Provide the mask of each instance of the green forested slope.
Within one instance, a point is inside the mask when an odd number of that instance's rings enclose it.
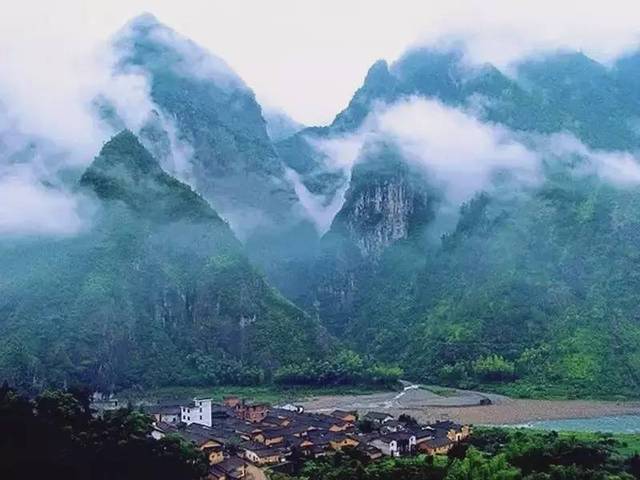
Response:
[[[230,229],[206,203],[188,187],[166,174],[131,132],[124,131],[108,142],[80,180],[80,189],[95,200],[96,212],[86,233],[69,239],[3,242],[0,252],[2,273],[0,285],[0,371],[2,376],[31,389],[47,384],[85,383],[106,389],[120,386],[262,381],[266,370],[321,354],[318,325],[269,286],[248,262]]]
[[[470,387],[483,385],[522,395],[635,396],[640,392],[640,321],[638,316],[640,243],[640,187],[631,182],[614,182],[590,173],[586,159],[578,155],[568,158],[543,158],[540,184],[505,195],[499,188],[490,193],[480,192],[461,208],[457,226],[435,242],[416,234],[416,225],[428,232],[440,205],[441,193],[424,177],[422,187],[432,207],[416,218],[408,214],[423,203],[419,195],[404,193],[403,208],[390,219],[372,215],[377,187],[402,191],[402,177],[390,178],[380,158],[361,157],[351,175],[351,186],[344,205],[326,237],[317,270],[318,283],[313,300],[329,326],[355,348],[385,362],[396,362],[414,379]],[[638,151],[640,136],[633,126],[640,116],[640,105],[633,93],[635,56],[630,56],[611,70],[580,54],[562,53],[521,63],[516,79],[508,78],[491,66],[468,67],[457,53],[417,50],[407,54],[390,68],[380,62],[373,66],[363,86],[330,128],[354,131],[377,100],[392,101],[408,94],[434,98],[453,106],[467,106],[471,97],[483,96],[486,104],[479,117],[506,126],[521,135],[544,135],[556,132],[570,133],[596,151]],[[355,246],[380,230],[395,228],[399,223],[414,227],[382,249],[382,254],[364,258]],[[350,253],[334,239],[345,229],[342,220],[347,219],[352,236]],[[332,291],[326,286],[328,277],[334,279]],[[370,221],[364,230],[362,219]]]

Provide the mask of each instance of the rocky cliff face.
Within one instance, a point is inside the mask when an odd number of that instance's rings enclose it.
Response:
[[[424,228],[431,219],[436,197],[429,192],[421,175],[413,171],[401,158],[393,148],[386,145],[376,145],[368,148],[353,170],[350,187],[346,195],[344,204],[334,220],[330,230],[322,239],[321,252],[314,273],[317,279],[313,304],[318,308],[321,317],[335,332],[340,332],[371,283],[376,281],[385,256],[403,242],[420,243]]]
[[[407,238],[410,230],[410,220],[416,209],[422,207],[423,199],[416,199],[405,179],[397,179],[397,181],[385,180],[370,186],[365,192],[361,192],[353,203],[351,209],[345,213],[345,219],[350,236],[358,247],[362,255],[366,257],[379,257],[387,246],[398,240]]]
[[[367,151],[353,170],[350,188],[347,192],[344,205],[336,217],[332,226],[332,231],[344,236],[357,247],[362,257],[375,260],[381,256],[385,249],[397,241],[405,239],[424,226],[428,219],[431,200],[420,174],[413,172],[393,149],[387,146],[375,146]]]

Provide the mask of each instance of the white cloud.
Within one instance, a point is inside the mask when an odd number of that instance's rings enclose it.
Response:
[[[82,213],[79,198],[63,191],[36,183],[31,179],[16,177],[2,177],[0,181],[0,235],[54,235],[58,236],[73,235],[77,233],[87,225]]]
[[[366,156],[362,155],[364,146],[384,142],[395,145],[406,161],[423,172],[431,185],[438,188],[444,196],[443,210],[447,208],[453,211],[479,191],[492,189],[497,174],[501,174],[502,183],[507,177],[516,188],[526,189],[537,184],[541,179],[539,154],[522,144],[512,132],[501,126],[480,121],[468,112],[446,106],[438,101],[417,97],[409,97],[390,105],[379,104],[356,133],[311,143],[323,153],[329,169],[342,168],[346,175],[350,175],[351,168],[356,161],[366,161]]]
[[[363,140],[360,135],[364,132],[360,132],[356,134],[349,134],[333,136],[326,138],[322,138],[307,136],[306,141],[319,153],[323,160],[326,168],[330,171],[335,172],[339,171],[350,172],[352,167],[357,159],[361,149]]]
[[[549,136],[539,137],[535,141],[539,150],[543,152],[546,158],[552,158],[565,163],[575,160],[572,171],[577,176],[594,175],[620,188],[636,187],[640,185],[640,158],[630,152],[620,151],[614,151],[592,150],[573,135],[566,133],[560,133]]]
[[[463,111],[447,107],[437,101],[414,97],[401,101],[374,114],[366,127],[395,143],[408,161],[425,169],[431,181],[442,188],[450,202],[458,205],[467,200],[477,192],[490,188],[496,173],[507,172],[522,185],[535,184],[539,179],[539,160],[537,154],[515,140],[512,132],[498,125],[484,123]]]
[[[412,43],[430,42],[449,36],[466,37],[474,57],[505,64],[514,58],[537,49],[564,47],[575,48],[605,60],[639,43],[640,5],[634,0],[612,0],[608,1],[578,0],[469,0],[449,1],[399,0],[395,2],[326,0],[322,1],[277,0],[273,2],[258,0],[185,0],[178,2],[167,0],[113,0],[109,2],[66,0],[47,2],[40,0],[24,0],[4,9],[0,18],[0,70],[19,68],[26,92],[43,98],[59,96],[55,92],[78,83],[72,74],[64,74],[70,59],[92,50],[135,15],[148,10],[170,26],[225,59],[247,84],[271,104],[281,106],[293,117],[309,125],[326,123],[347,104],[371,64],[378,58],[395,59]]]
[[[440,206],[437,236],[454,225],[460,205],[481,191],[488,191],[501,196],[521,195],[540,185],[544,178],[543,162],[560,162],[569,167],[575,176],[595,175],[615,186],[623,188],[640,186],[640,160],[630,152],[592,150],[571,134],[561,132],[550,135],[516,133],[500,125],[481,121],[475,115],[473,110],[466,111],[446,106],[438,101],[417,97],[409,97],[389,105],[379,104],[356,133],[311,143],[323,153],[329,169],[342,168],[347,177],[356,161],[367,161],[363,152],[367,146],[382,142],[395,145],[407,163],[421,169],[430,185],[437,187],[443,195],[443,202]],[[311,216],[322,220],[329,211],[324,207],[327,199],[311,196],[298,185],[295,190],[306,205]],[[337,212],[344,199],[344,191],[332,198],[331,211]],[[324,219],[324,224],[329,225],[331,221]]]
[[[320,194],[315,194],[309,191],[301,180],[298,174],[293,169],[286,169],[286,177],[293,186],[296,194],[298,198],[304,214],[313,221],[318,232],[321,235],[328,231],[335,216],[338,213],[344,202],[344,197],[349,185],[348,181],[344,182],[331,197]]]

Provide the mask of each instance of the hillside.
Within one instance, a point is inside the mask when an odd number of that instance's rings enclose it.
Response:
[[[223,60],[157,21],[152,15],[138,16],[130,22],[114,37],[113,48],[118,61],[115,67],[115,74],[143,74],[148,81],[154,112],[141,128],[139,134],[143,143],[168,167],[170,172],[187,181],[229,222],[235,234],[244,240],[256,234],[279,229],[288,222],[296,202],[295,193],[285,178],[284,168],[271,143],[261,108],[251,90]],[[176,164],[170,163],[171,154]]]
[[[167,174],[133,134],[125,130],[107,143],[79,181],[79,188],[95,199],[96,209],[91,229],[74,238],[3,241],[0,250],[3,281],[0,285],[0,333],[4,339],[0,351],[0,375],[26,388],[84,383],[107,390],[127,386],[233,383],[257,383],[277,367],[322,354],[318,324],[276,292],[249,263],[229,227],[205,201],[184,184]]]
[[[460,206],[456,224],[435,238],[447,203],[446,194],[429,171],[409,174],[414,187],[408,190],[401,172],[412,164],[399,146],[395,174],[390,176],[386,150],[371,155],[365,143],[352,171],[345,202],[324,238],[315,268],[315,292],[297,302],[315,306],[328,327],[355,349],[387,362],[398,362],[413,379],[467,387],[482,385],[520,395],[600,396],[637,395],[640,391],[637,304],[640,218],[638,214],[640,187],[631,177],[609,175],[607,169],[626,152],[640,148],[640,136],[633,127],[640,114],[640,106],[629,87],[634,81],[621,72],[633,72],[633,56],[608,69],[581,54],[561,53],[521,62],[515,80],[489,65],[472,66],[463,61],[461,53],[421,49],[408,53],[390,67],[384,62],[375,63],[349,105],[321,135],[328,139],[347,134],[362,135],[363,123],[381,101],[393,104],[407,98],[435,99],[447,106],[468,108],[482,98],[483,108],[470,111],[484,122],[504,128],[531,150],[543,142],[553,142],[553,133],[573,134],[585,147],[571,150],[559,142],[557,151],[535,150],[541,160],[537,181],[527,187],[499,177]],[[305,156],[302,149],[297,159],[302,174],[323,169],[322,158]],[[294,136],[296,142],[304,142],[314,131]]]

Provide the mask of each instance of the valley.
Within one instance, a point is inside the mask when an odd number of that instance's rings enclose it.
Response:
[[[379,2],[136,0],[107,2],[23,0],[3,7],[0,17],[0,480],[108,480],[640,480],[640,15],[634,0],[563,2],[486,0]]]
[[[0,145],[9,172],[47,157],[53,164],[32,188],[74,199],[82,228],[64,235],[24,232],[0,236],[0,378],[27,393],[79,384],[104,393],[170,388],[230,387],[385,390],[403,378],[456,390],[411,389],[397,398],[390,396],[318,400],[317,405],[366,402],[468,417],[479,423],[511,423],[530,418],[564,418],[584,409],[589,415],[631,413],[633,407],[611,403],[554,403],[556,399],[636,400],[640,395],[640,327],[637,310],[640,294],[640,164],[634,156],[640,148],[640,98],[634,83],[640,64],[640,50],[631,49],[607,65],[580,51],[551,51],[536,57],[523,57],[508,75],[493,63],[468,63],[463,45],[411,47],[393,61],[375,61],[346,106],[325,126],[309,127],[269,113],[248,84],[222,59],[148,13],[129,20],[107,43],[114,60],[107,73],[116,82],[136,77],[145,87],[135,117],[117,93],[100,85],[86,107],[101,130],[100,147],[68,166],[63,148],[5,122]],[[482,397],[493,405],[476,407]]]

